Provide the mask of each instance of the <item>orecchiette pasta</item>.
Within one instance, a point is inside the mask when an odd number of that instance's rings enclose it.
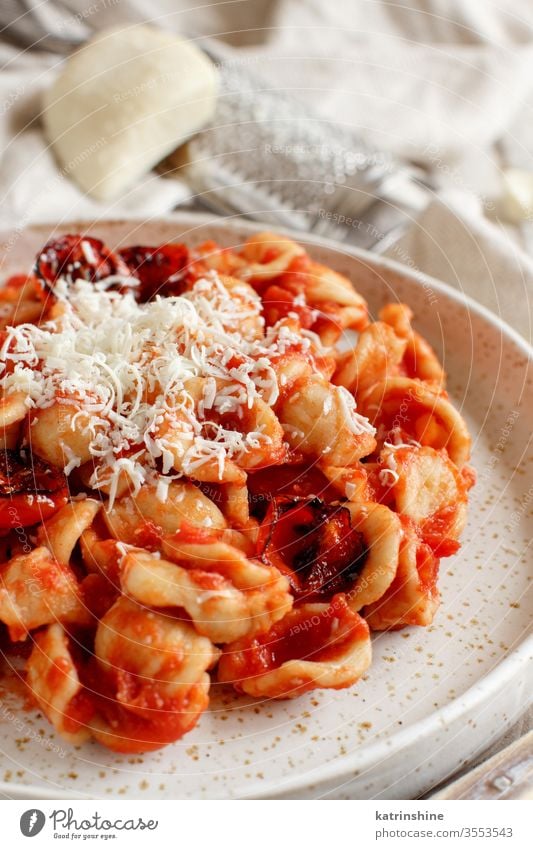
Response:
[[[30,415],[27,434],[27,441],[34,455],[56,467],[60,468],[67,467],[74,457],[77,466],[87,462],[93,457],[90,450],[90,438],[91,416],[77,404],[62,399],[49,406],[45,407]]]
[[[274,569],[268,569],[258,563],[251,562],[238,550],[222,542],[182,545],[171,540],[163,540],[163,550],[173,557],[174,563],[140,551],[131,551],[125,557],[121,571],[121,586],[125,594],[143,604],[153,607],[170,607],[183,608],[191,618],[198,633],[205,635],[215,643],[226,643],[249,634],[266,631],[271,624],[282,618],[293,607],[287,579]]]
[[[97,673],[91,679],[97,710],[95,717],[91,719],[90,729],[95,738],[115,751],[131,753],[158,748],[179,738],[193,727],[208,703],[209,679],[207,671],[216,661],[218,653],[209,640],[199,635],[190,625],[146,609],[125,598],[120,598],[101,620],[96,630],[94,651]]]
[[[379,312],[379,319],[392,327],[399,338],[405,340],[405,349],[402,361],[402,370],[407,376],[435,382],[440,385],[444,386],[446,378],[444,370],[432,348],[422,336],[412,329],[411,322],[413,314],[409,307],[403,304],[388,304]]]
[[[337,595],[327,604],[303,604],[289,613],[282,621],[260,636],[235,642],[226,647],[219,662],[218,675],[220,681],[234,684],[238,690],[258,698],[294,698],[315,687],[339,689],[353,685],[369,667],[371,660],[371,647],[368,626],[358,614],[351,611],[342,595]]]
[[[439,561],[428,546],[422,543],[414,530],[405,524],[397,572],[392,583],[380,599],[363,609],[363,613],[370,627],[374,630],[383,630],[400,628],[409,625],[430,625],[439,603],[439,595],[437,584]]]
[[[465,422],[448,399],[445,393],[431,384],[417,379],[401,377],[392,377],[373,386],[359,397],[359,408],[376,426],[384,441],[404,443],[412,441],[438,449],[445,448],[453,462],[460,467],[469,460],[471,440]]]
[[[264,232],[231,249],[208,241],[192,249],[183,244],[137,245],[114,252],[92,236],[65,235],[44,245],[31,275],[12,278],[0,292],[4,328],[0,337],[0,620],[13,644],[31,635],[33,647],[27,663],[27,683],[35,701],[58,733],[76,745],[94,740],[119,753],[134,754],[173,743],[193,728],[208,705],[211,678],[255,698],[293,698],[314,688],[342,688],[354,684],[371,665],[370,631],[430,624],[438,607],[438,560],[457,551],[474,474],[467,464],[471,437],[444,390],[445,375],[434,351],[412,326],[412,312],[403,304],[384,305],[376,322],[370,322],[366,301],[348,278],[318,262],[290,238]],[[339,351],[334,343],[348,329],[359,333],[350,350]]]
[[[269,281],[278,277],[288,270],[292,260],[297,257],[305,254],[304,249],[291,239],[273,233],[265,232],[251,237],[247,240],[242,249],[241,254],[245,262],[240,270],[240,274],[243,278],[254,282],[258,281],[262,283]]]
[[[24,393],[20,392],[2,396],[0,399],[0,450],[11,450],[16,448],[20,440],[22,424],[27,414],[28,410],[26,403],[26,397]]]
[[[334,387],[319,375],[297,382],[295,389],[281,405],[278,412],[287,440],[293,449],[324,460],[327,465],[352,466],[365,456],[372,452],[376,444],[372,431],[365,422],[361,424],[350,395],[343,387]]]
[[[356,394],[360,393],[397,372],[404,355],[407,341],[396,335],[393,329],[383,322],[375,322],[361,332],[355,348],[340,356],[338,367],[334,377],[334,381]]]
[[[401,537],[401,525],[397,515],[383,505],[369,502],[361,504],[350,503],[346,505],[351,517],[351,526],[362,534],[365,556],[363,567],[347,593],[348,602],[352,609],[358,611],[364,606],[382,597],[394,579],[398,566]]]
[[[61,564],[68,565],[72,556],[76,544],[84,531],[91,526],[102,505],[98,501],[88,498],[80,501],[71,502],[62,508],[40,526],[37,535],[38,541],[48,548],[54,560]]]
[[[397,512],[413,521],[426,541],[434,540],[441,554],[445,554],[444,546],[452,544],[451,554],[458,547],[457,543],[466,521],[467,492],[468,484],[443,449],[437,451],[429,447],[403,447],[396,449],[387,448],[382,452],[385,468],[394,472],[391,490]]]
[[[111,508],[106,506],[103,511],[103,517],[110,536],[131,545],[143,545],[142,538],[150,529],[159,528],[162,534],[171,534],[178,531],[183,522],[203,527],[218,529],[226,527],[226,520],[216,505],[195,485],[174,480],[169,486],[164,508],[156,495],[156,487],[145,484],[136,495],[130,495],[117,499]]]
[[[27,664],[27,681],[31,692],[42,711],[56,729],[69,743],[80,744],[89,739],[90,735],[87,724],[93,714],[93,708],[80,680],[77,667],[71,653],[68,637],[63,627],[58,623],[50,624],[47,629],[35,635],[33,649]]]
[[[26,639],[29,631],[43,625],[55,622],[75,622],[86,624],[87,614],[81,599],[77,580],[70,566],[58,563],[46,547],[41,546],[25,554],[18,554],[0,568],[0,619],[8,628],[12,640]]]
[[[41,317],[43,310],[43,299],[41,289],[35,276],[15,275],[9,279],[0,290],[0,331],[10,326],[18,325],[28,322],[37,322]]]
[[[25,419],[28,411],[25,392],[16,392],[10,395],[4,395],[0,400],[0,428],[5,428],[11,425],[19,423]]]

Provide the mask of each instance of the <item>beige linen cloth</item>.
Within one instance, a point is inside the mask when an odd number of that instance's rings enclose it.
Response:
[[[497,219],[503,169],[510,165],[533,167],[529,153],[533,139],[533,7],[529,0],[468,0],[404,0],[401,5],[380,0],[227,0],[206,4],[199,0],[70,0],[70,23],[90,32],[105,26],[149,20],[159,26],[197,36],[215,36],[273,86],[288,90],[328,117],[356,128],[371,144],[429,164],[441,191],[390,254],[469,293],[531,339],[531,294],[533,290],[533,259],[523,251],[532,222],[510,229]],[[0,144],[0,226],[25,224],[31,221],[126,215],[150,216],[166,212],[190,197],[186,185],[150,174],[124,198],[105,206],[91,201],[64,175],[59,174],[51,152],[45,146],[39,123],[39,93],[59,67],[62,59],[29,51],[22,55],[0,41]]]
[[[239,57],[269,84],[291,92],[330,119],[352,126],[374,145],[429,165],[439,188],[428,207],[388,253],[464,291],[497,313],[527,338],[531,340],[533,284],[533,219],[511,228],[499,218],[502,173],[509,165],[533,169],[533,10],[532,0],[402,0],[402,4],[383,0],[222,0],[208,4],[197,0],[70,0],[72,22],[88,31],[142,20],[196,37],[218,36],[233,57]],[[149,173],[126,197],[104,206],[86,198],[65,175],[60,174],[43,138],[39,122],[39,94],[61,64],[61,58],[31,51],[21,54],[0,40],[0,227],[19,226],[35,221],[128,215],[146,217],[165,213],[179,204],[193,201],[185,184]],[[515,738],[529,724],[526,718],[507,737]]]

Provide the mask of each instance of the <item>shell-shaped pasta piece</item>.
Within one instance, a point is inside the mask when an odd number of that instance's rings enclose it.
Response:
[[[246,451],[240,453],[235,459],[236,464],[242,469],[248,471],[278,462],[285,456],[284,441],[284,431],[276,415],[270,406],[258,397],[251,408],[243,411],[242,425],[244,432],[256,434],[255,445],[250,444]]]
[[[199,635],[191,625],[147,609],[124,597],[120,597],[100,621],[95,635],[95,654],[98,670],[95,674],[94,689],[102,696],[97,700],[98,714],[91,722],[90,729],[96,739],[115,752],[133,753],[153,750],[179,739],[193,727],[208,704],[209,678],[207,671],[216,661],[218,652],[207,638]]]
[[[368,323],[368,308],[365,300],[354,288],[350,280],[332,269],[312,260],[306,255],[292,257],[288,267],[268,285],[260,287],[256,281],[254,285],[258,288],[262,288],[262,295],[265,319],[268,325],[274,325],[283,317],[298,317],[304,327],[313,330],[325,345],[333,345],[345,328],[363,329]]]
[[[197,464],[192,463],[185,466],[187,476],[194,480],[204,483],[218,483],[231,482],[242,484],[246,483],[246,472],[240,468],[232,459],[226,457],[222,465],[215,459],[210,459]],[[175,464],[174,468],[181,470],[179,464]]]
[[[254,631],[265,630],[272,623],[283,617],[292,606],[292,602],[286,578],[280,574],[278,570],[248,559],[241,550],[223,541],[215,539],[195,542],[181,541],[179,535],[162,538],[162,551],[170,560],[189,569],[198,568],[202,570],[219,574],[248,596],[250,616],[258,621],[249,624],[249,629]],[[264,594],[263,600],[258,596]]]
[[[0,330],[26,323],[36,323],[40,320],[45,309],[45,305],[41,296],[41,288],[37,279],[33,276],[13,275],[0,286],[0,303],[1,307],[0,324]]]
[[[300,381],[296,384],[295,389],[280,405],[278,415],[284,429],[286,438],[292,448],[301,452],[324,460],[328,465],[339,466],[353,466],[361,458],[371,453],[375,447],[374,432],[368,421],[355,412],[353,399],[343,387],[334,387],[321,377],[317,375],[309,379]]]
[[[22,392],[16,392],[9,394],[4,394],[0,400],[0,430],[9,426],[23,421],[28,413],[28,408],[26,405],[26,395]]]
[[[219,508],[197,487],[192,484],[173,481],[168,488],[166,501],[162,502],[157,498],[156,487],[149,484],[143,485],[137,494],[123,497],[115,501],[112,508],[105,508],[102,514],[111,536],[127,544],[142,545],[141,536],[145,523],[150,523],[161,529],[164,534],[174,534],[184,522],[200,527],[208,527],[214,529],[226,528],[226,522]]]
[[[14,450],[20,444],[22,431],[22,422],[14,422],[13,424],[7,425],[0,429],[0,450]]]
[[[190,264],[190,272],[195,279],[205,276],[205,268],[217,271],[221,275],[238,275],[239,271],[246,265],[246,261],[231,248],[223,248],[213,240],[208,240],[197,246],[194,250],[193,255],[197,261]]]
[[[247,263],[238,274],[244,279],[261,283],[272,279],[284,273],[294,258],[305,254],[305,250],[298,244],[289,238],[270,232],[265,231],[252,236],[246,240],[240,253]]]
[[[238,483],[228,483],[216,487],[206,485],[206,493],[216,502],[230,527],[219,537],[225,541],[235,545],[247,553],[252,553],[253,547],[250,542],[251,537],[257,532],[257,521],[250,514],[249,494],[247,485]],[[232,539],[236,540],[233,544]]]
[[[278,383],[283,390],[297,378],[316,371],[321,374],[329,381],[336,368],[337,356],[333,348],[323,344],[318,335],[313,332],[309,333],[303,333],[303,328],[297,314],[292,312],[280,319],[272,326],[268,328],[266,335],[266,341],[270,349],[271,364],[278,377]]]
[[[332,269],[317,262],[312,262],[310,268],[310,279],[306,288],[306,298],[308,303],[313,306],[332,302],[342,307],[352,307],[356,309],[359,319],[355,322],[351,322],[348,326],[358,329],[365,326],[368,322],[366,301],[356,290],[348,278]]]
[[[384,306],[379,313],[379,319],[392,327],[397,335],[405,340],[406,347],[403,359],[404,373],[411,377],[434,382],[439,385],[444,386],[446,381],[446,375],[434,351],[427,341],[411,327],[411,321],[413,314],[410,308],[404,304],[395,304],[391,303]]]
[[[356,394],[369,388],[374,384],[396,374],[405,352],[407,341],[396,335],[393,329],[383,322],[374,322],[361,332],[357,343],[354,349],[340,356],[337,370],[334,376],[334,382],[343,386]]]
[[[32,413],[27,431],[27,436],[32,452],[52,465],[61,468],[65,467],[74,458],[78,465],[88,462],[92,457],[90,449],[91,436],[90,429],[91,420],[89,415],[73,403],[56,401],[48,407],[40,409]]]
[[[191,454],[193,435],[186,422],[184,427],[178,419],[163,422],[156,435],[164,441],[174,458],[174,468],[193,478],[209,482],[219,481],[244,483],[246,478],[240,470],[249,470],[277,461],[284,456],[283,430],[272,408],[259,396],[253,399],[253,404],[241,403],[236,414],[233,404],[228,402],[225,392],[229,384],[221,379],[194,378],[186,382],[186,387],[200,420],[207,420],[207,424],[213,423],[231,431],[236,429],[247,436],[246,447],[231,458],[225,457],[221,466],[214,457],[213,462],[198,462],[196,454]],[[221,397],[222,405],[217,407],[217,402]],[[235,384],[229,388],[235,393]],[[228,404],[228,408],[224,410],[224,404]]]
[[[22,429],[22,424],[28,412],[25,393],[19,392],[15,392],[10,394],[4,394],[0,400],[0,450],[11,449],[16,448],[19,443]]]
[[[349,608],[343,594],[335,595],[330,604],[304,604],[294,609],[282,620],[261,636],[236,641],[225,648],[218,666],[218,681],[232,683],[238,691],[259,698],[293,698],[315,688],[339,689],[353,685],[369,667],[371,660],[371,648],[368,626],[360,616]]]
[[[341,496],[349,501],[357,502],[368,501],[367,473],[362,463],[360,467],[354,466],[350,467],[338,466],[334,466],[324,461],[320,462],[320,470],[330,483]]]
[[[78,584],[74,574],[67,565],[58,563],[43,545],[27,554],[17,555],[0,568],[0,621],[7,625],[12,640],[24,640],[29,630],[55,622],[65,622],[87,624],[90,620],[80,597]]]
[[[241,279],[230,275],[220,274],[219,279],[231,296],[238,304],[243,316],[239,323],[239,332],[246,340],[262,339],[264,328],[264,319],[261,314],[262,305],[259,297],[251,285]],[[245,310],[249,312],[245,316]]]
[[[54,514],[51,518],[45,521],[39,528],[37,536],[40,544],[47,547],[55,560],[62,564],[68,564],[75,546],[82,534],[92,523],[101,508],[101,504],[93,499],[88,498],[80,501],[71,501]]]
[[[170,418],[161,423],[153,437],[163,442],[167,451],[172,455],[172,465],[175,470],[198,481],[212,483],[223,482],[234,482],[245,483],[246,475],[231,458],[225,457],[221,464],[216,457],[211,458],[207,457],[199,459],[194,450],[194,439],[195,435],[185,414],[176,413]],[[202,394],[202,385],[206,383],[206,379],[195,379],[187,382],[187,391],[194,392],[196,407],[201,400]]]
[[[93,711],[89,698],[84,694],[76,666],[71,655],[68,638],[62,626],[57,623],[51,625],[45,630],[35,635],[33,649],[26,666],[27,680],[28,687],[43,713],[66,741],[79,745],[90,738],[90,733],[85,724],[90,718]]]
[[[371,389],[359,396],[358,401],[360,410],[373,422],[384,441],[397,442],[398,435],[401,443],[413,440],[437,449],[445,448],[453,462],[460,467],[467,462],[470,454],[471,439],[464,420],[448,399],[445,393],[430,384],[415,379],[400,377],[393,377],[374,385]]]
[[[427,626],[432,622],[439,603],[439,595],[437,584],[439,561],[428,546],[421,542],[413,530],[406,525],[401,545],[399,563],[395,578],[385,594],[378,600],[363,609],[363,614],[372,630],[389,630],[411,625]]]
[[[330,268],[316,262],[310,262],[305,275],[305,287],[304,291],[306,307],[316,310],[312,328],[319,336],[323,345],[332,345],[337,341],[343,330],[350,328],[358,330],[364,329],[368,324],[368,309],[366,301],[355,289],[349,279]]]
[[[351,588],[346,594],[349,605],[353,610],[358,611],[364,606],[380,598],[386,591],[393,581],[398,568],[402,529],[398,516],[384,505],[369,502],[364,504],[347,503],[344,505],[350,512],[353,527],[363,535],[366,556],[363,567]]]
[[[247,560],[241,552],[223,543],[214,543],[210,545],[194,546],[195,553],[202,554],[185,567],[163,559],[158,559],[143,551],[130,551],[124,559],[121,569],[121,584],[123,593],[143,604],[154,607],[182,607],[192,619],[197,632],[217,643],[229,642],[248,634],[253,634],[268,630],[271,624],[284,616],[292,604],[287,580],[275,570]],[[220,563],[224,563],[223,572],[216,571]]]
[[[131,478],[124,470],[120,470],[118,476],[113,475],[113,468],[93,457],[88,461],[81,465],[73,471],[74,480],[80,483],[85,488],[94,490],[96,494],[103,494],[109,497],[111,490],[113,490],[114,498],[118,498],[129,493],[131,489]]]
[[[466,522],[467,493],[465,484],[459,472],[444,450],[437,451],[427,447],[404,447],[396,449],[383,449],[382,457],[387,467],[391,469],[397,478],[391,488],[395,501],[395,506],[398,513],[412,520],[418,527],[424,538],[433,539],[436,546],[441,547],[448,541],[458,540]]]
[[[275,409],[279,409],[283,402],[289,395],[293,387],[305,379],[313,376],[313,369],[307,357],[299,352],[289,352],[282,356],[274,357],[272,361],[272,365],[276,375],[278,384],[281,388],[280,398]]]
[[[88,528],[80,535],[80,549],[83,562],[89,574],[102,574],[108,578],[114,587],[119,587],[119,577],[120,565],[124,556],[124,544],[114,539],[102,539],[92,528]]]
[[[3,301],[2,306],[3,308],[0,317],[0,331],[8,327],[16,326],[27,323],[36,323],[41,317],[43,310],[43,302],[39,300],[28,299],[24,299],[9,303]]]
[[[255,542],[255,538],[257,534],[258,522],[254,519],[250,519],[248,527],[243,532],[231,529],[226,529],[219,533],[221,541],[225,542],[231,546],[241,551],[247,558],[254,557],[256,548]]]

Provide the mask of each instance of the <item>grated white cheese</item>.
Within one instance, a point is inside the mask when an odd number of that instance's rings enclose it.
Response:
[[[394,443],[387,441],[383,442],[385,447],[391,450],[397,450],[405,448],[422,447],[420,442],[410,438],[408,442],[401,442],[401,428],[397,427],[393,427],[390,432],[391,437],[395,440]]]
[[[335,389],[338,396],[346,425],[353,434],[358,435],[366,433],[375,436],[376,430],[366,417],[356,412],[356,403],[354,398],[346,388],[342,386],[336,386]]]
[[[279,397],[279,386],[272,362],[289,350],[323,355],[326,350],[316,335],[283,321],[265,330],[260,297],[247,285],[227,288],[213,271],[184,294],[138,304],[132,290],[139,282],[128,278],[128,286],[120,291],[110,288],[122,278],[115,276],[96,282],[60,279],[53,288],[58,302],[57,317],[38,326],[29,323],[8,328],[0,348],[0,376],[4,393],[24,392],[30,411],[46,408],[56,403],[74,405],[79,411],[68,419],[71,429],[80,428],[86,435],[95,470],[89,482],[95,488],[108,485],[111,506],[125,478],[135,495],[146,481],[155,485],[157,500],[166,501],[171,481],[183,475],[193,476],[205,463],[214,463],[221,479],[227,462],[271,442],[269,435],[256,426],[248,429],[246,416],[259,398],[271,407]],[[369,421],[355,411],[355,401],[346,389],[336,386],[347,427],[355,434],[375,432]],[[67,476],[82,462],[63,441]],[[91,244],[81,243],[87,261],[91,261]],[[223,417],[229,413],[234,419],[230,425]]]
[[[91,265],[96,266],[98,263],[98,259],[95,254],[91,244],[85,240],[81,240],[81,248],[85,258],[87,262]]]
[[[351,500],[356,494],[358,490],[357,489],[356,485],[352,482],[347,482],[345,485],[345,495],[348,500]]]
[[[383,486],[390,486],[398,482],[399,478],[399,474],[394,470],[390,468],[383,468],[379,473],[378,477],[380,482]]]
[[[95,487],[105,479],[113,504],[121,475],[128,477],[135,493],[147,480],[156,484],[158,500],[166,500],[175,458],[160,430],[168,422],[184,439],[171,447],[183,458],[182,473],[188,474],[214,458],[222,478],[225,462],[270,440],[268,435],[256,430],[248,433],[227,428],[208,417],[232,412],[239,417],[260,398],[272,405],[280,394],[271,358],[284,350],[283,333],[272,327],[265,338],[259,297],[249,288],[241,285],[229,292],[214,272],[208,278],[197,281],[192,290],[179,297],[158,298],[150,303],[138,304],[132,291],[111,291],[112,277],[95,283],[80,279],[73,282],[59,279],[54,290],[63,311],[59,317],[40,326],[25,324],[8,329],[0,350],[0,374],[5,393],[25,392],[29,409],[47,408],[55,402],[77,404],[79,411],[70,422],[72,428],[83,422],[92,456],[98,461],[91,482]],[[203,397],[196,405],[186,385],[194,378],[203,378]],[[80,464],[80,459],[67,451],[66,475]],[[81,247],[90,254],[90,243]]]

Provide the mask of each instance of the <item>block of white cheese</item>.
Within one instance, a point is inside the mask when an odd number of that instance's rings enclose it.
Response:
[[[501,200],[502,213],[508,221],[515,224],[526,220],[533,221],[533,171],[515,168],[508,168],[503,173],[503,190]]]
[[[125,28],[102,31],[67,60],[61,73],[45,94],[43,117],[45,133],[64,173],[76,181],[84,191],[99,200],[110,200],[124,192],[146,172],[209,121],[214,112],[217,88],[217,72],[210,60],[192,42],[149,26],[139,25]]]

